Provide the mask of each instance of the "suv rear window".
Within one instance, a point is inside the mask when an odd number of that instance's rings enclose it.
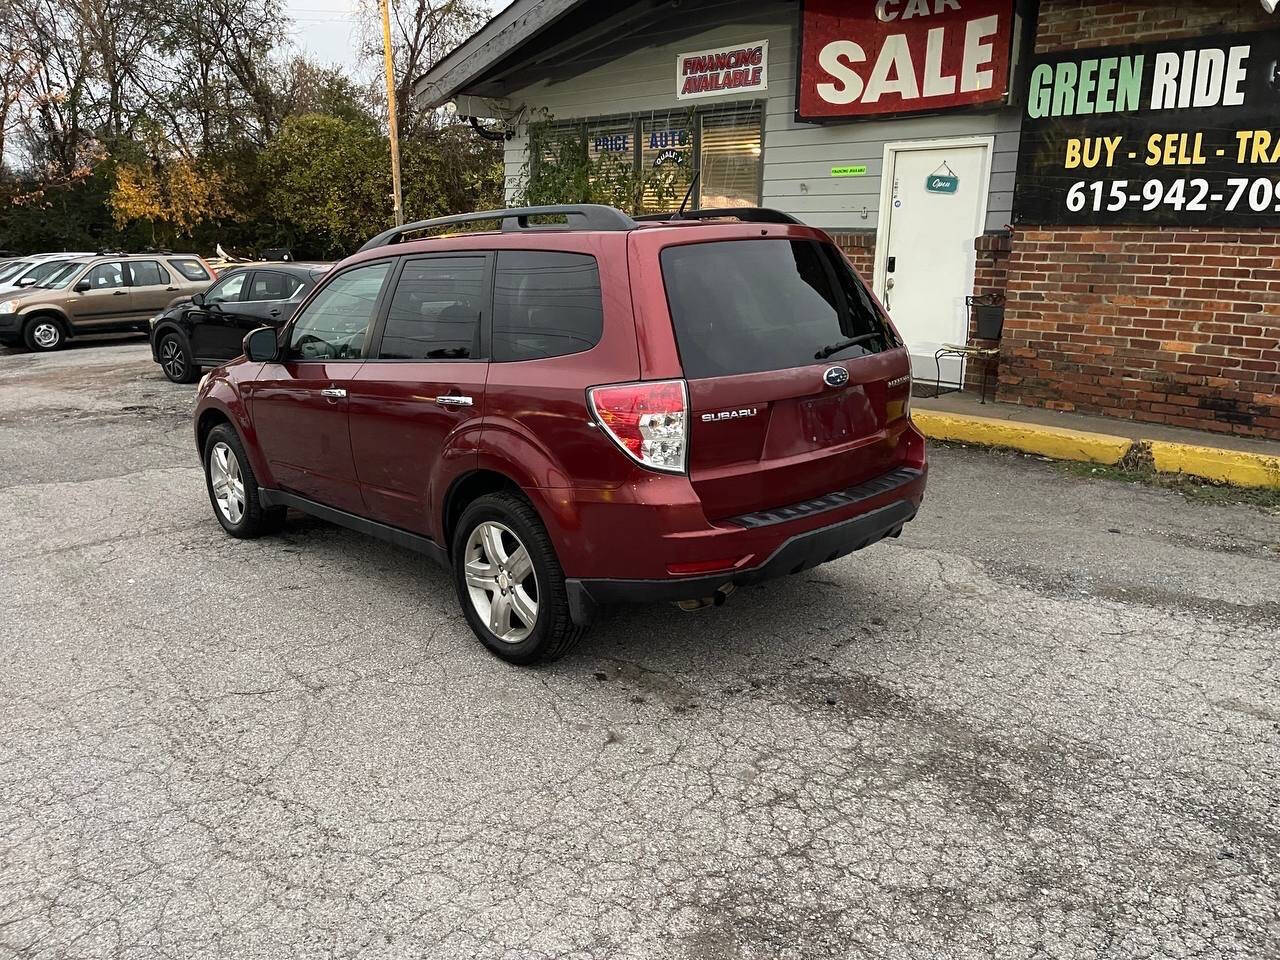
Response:
[[[898,345],[888,323],[846,261],[832,246],[806,240],[752,239],[699,243],[667,247],[661,255],[664,282],[685,376],[694,379],[743,374],[809,365],[831,359],[877,353]]]
[[[201,281],[210,279],[209,275],[202,264],[198,260],[188,259],[172,259],[167,261],[189,281]]]

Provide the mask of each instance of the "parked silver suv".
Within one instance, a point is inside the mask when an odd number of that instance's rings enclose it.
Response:
[[[215,279],[212,269],[198,256],[185,254],[101,255],[71,260],[64,267],[30,287],[0,295],[0,341],[13,346],[22,341],[31,350],[46,351],[60,348],[68,338],[80,335],[131,329],[149,332],[149,319],[175,302],[205,290]]]

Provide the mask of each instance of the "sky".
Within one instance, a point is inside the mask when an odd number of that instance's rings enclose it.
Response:
[[[356,50],[359,40],[358,8],[360,0],[286,0],[286,9],[292,21],[291,37],[295,46],[320,62],[344,67],[354,75],[377,76],[381,68],[377,63],[360,66]],[[496,12],[509,4],[512,0],[489,0],[490,12]]]
[[[362,71],[356,53],[359,37],[357,14],[360,0],[287,0],[286,9],[292,21],[291,38],[295,46],[322,63],[338,65],[352,72],[369,72],[368,66]]]

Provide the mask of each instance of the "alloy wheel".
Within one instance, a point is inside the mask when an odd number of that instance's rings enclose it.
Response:
[[[510,528],[496,521],[486,521],[477,525],[468,538],[464,555],[464,573],[469,596],[475,612],[497,638],[505,643],[516,644],[528,638],[535,626],[538,612],[538,583],[529,552]]]
[[[161,364],[167,375],[174,380],[180,380],[185,376],[186,362],[183,356],[182,350],[176,339],[169,337],[161,344]]]
[[[56,323],[49,321],[38,321],[32,329],[32,339],[42,349],[51,349],[57,346],[61,338],[61,332]]]
[[[232,525],[238,524],[244,515],[246,506],[245,489],[240,466],[234,452],[225,442],[217,442],[211,450],[209,460],[209,475],[215,501],[220,512],[225,520]]]

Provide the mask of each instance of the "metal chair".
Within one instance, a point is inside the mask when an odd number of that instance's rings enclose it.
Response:
[[[945,344],[935,353],[937,376],[935,383],[935,397],[942,396],[941,377],[941,358],[950,356],[981,361],[983,365],[982,387],[980,393],[980,403],[985,404],[988,378],[992,368],[998,365],[1000,349],[998,344],[1001,338],[1005,313],[1005,296],[1002,292],[966,297],[966,304],[974,313],[976,335],[963,345]],[[977,341],[995,342],[996,346],[983,346]]]

